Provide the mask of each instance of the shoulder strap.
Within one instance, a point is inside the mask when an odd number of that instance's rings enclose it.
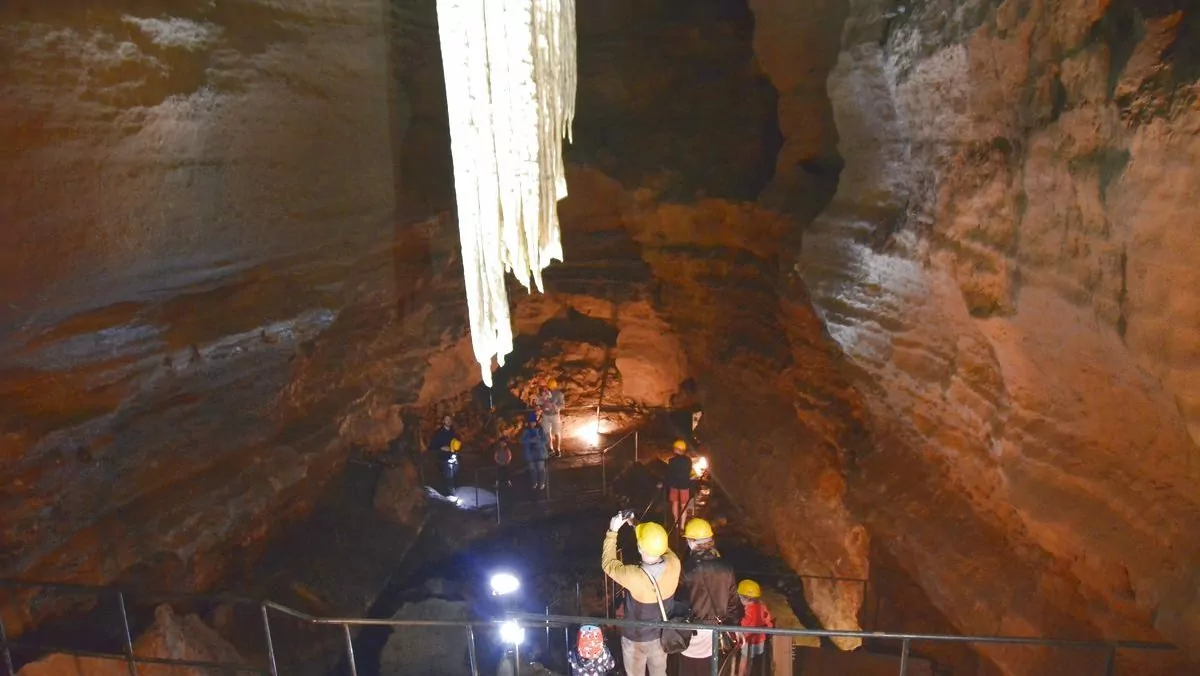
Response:
[[[668,620],[660,591],[656,581],[652,575],[644,568],[640,568],[650,581],[654,589],[656,598],[660,611],[662,621],[667,622]]]

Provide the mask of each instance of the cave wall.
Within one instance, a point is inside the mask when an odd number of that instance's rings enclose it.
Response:
[[[388,5],[376,0],[285,3],[251,0],[211,3],[130,0],[100,9],[85,3],[8,2],[0,11],[0,136],[3,140],[0,246],[0,473],[0,575],[100,583],[116,580],[175,590],[210,587],[239,565],[251,565],[267,533],[291,516],[303,514],[354,448],[382,449],[402,428],[398,409],[418,400],[428,364],[463,334],[466,311],[428,312],[435,301],[457,309],[463,291],[452,222],[444,217],[397,226],[394,156],[399,137],[389,52]],[[3,608],[9,632],[18,633],[52,604]]]
[[[1196,573],[1200,542],[1190,525],[1197,521],[1197,346],[1200,234],[1194,204],[1200,190],[1200,110],[1196,103],[1197,14],[1182,4],[1119,1],[885,2],[855,0],[828,85],[845,165],[834,201],[807,231],[794,270],[806,283],[832,337],[852,361],[877,440],[849,477],[851,509],[962,632],[1131,637],[1175,642],[1194,652],[1200,613]],[[985,651],[1008,674],[1084,669],[1069,656],[1013,649]],[[1153,669],[1149,656],[1127,656],[1134,667]]]

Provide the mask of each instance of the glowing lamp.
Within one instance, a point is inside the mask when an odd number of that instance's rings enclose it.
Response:
[[[525,635],[525,629],[519,625],[514,621],[509,620],[500,625],[500,636],[502,641],[506,643],[510,643],[514,645],[519,645],[524,641]]]
[[[707,458],[703,456],[701,456],[694,459],[692,464],[693,466],[693,473],[697,476],[702,476],[707,471],[709,466]]]
[[[493,574],[490,580],[490,585],[493,596],[502,596],[514,593],[520,589],[520,581],[515,575],[505,572]]]

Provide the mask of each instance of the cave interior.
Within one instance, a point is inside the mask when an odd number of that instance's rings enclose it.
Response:
[[[516,348],[483,387],[468,328],[436,0],[10,0],[0,5],[0,612],[6,641],[53,642],[59,650],[125,651],[113,590],[128,595],[128,639],[141,656],[265,660],[258,608],[170,595],[232,593],[328,617],[467,618],[478,580],[501,560],[524,569],[547,608],[603,614],[598,551],[612,508],[652,502],[673,439],[683,436],[712,466],[702,507],[729,559],[766,581],[780,609],[806,628],[1143,642],[1170,649],[1098,651],[1034,646],[914,642],[908,673],[953,676],[1200,673],[1200,113],[1200,9],[1179,0],[578,0],[578,109],[566,155],[569,196],[558,204],[565,259],[546,269],[544,293],[509,284]],[[491,439],[512,437],[531,395],[553,377],[566,395],[564,458],[552,468],[550,497],[498,490],[489,473]],[[359,674],[418,673],[460,647],[435,631],[355,630]],[[338,632],[282,619],[276,629],[282,674],[350,674]],[[895,642],[821,639],[796,673],[895,673]],[[447,501],[424,445],[444,415],[452,415],[464,448],[457,505]],[[13,652],[21,676],[122,675],[127,667],[43,649]],[[73,591],[28,582],[82,584]]]

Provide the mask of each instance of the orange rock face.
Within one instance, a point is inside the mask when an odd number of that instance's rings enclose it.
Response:
[[[580,2],[580,92],[568,198],[560,207],[567,261],[547,271],[548,294],[513,293],[517,351],[500,380],[519,398],[552,373],[564,383],[569,405],[669,405],[689,378],[705,411],[699,432],[723,485],[793,569],[816,576],[872,577],[872,551],[919,585],[944,631],[1172,640],[1193,651],[1200,628],[1197,456],[1200,416],[1197,189],[1200,153],[1195,10],[1170,0],[972,1],[675,2]],[[287,518],[303,514],[355,448],[370,454],[469,400],[477,380],[466,329],[434,2],[236,0],[192,8],[164,0],[103,10],[19,0],[0,9],[0,140],[0,473],[0,574],[94,582],[130,580],[178,589],[215,586]],[[1082,673],[1104,657],[992,648],[981,655],[1004,674]],[[811,607],[828,627],[858,627],[862,588],[813,580],[805,587]],[[393,472],[382,510],[409,523],[411,476]],[[39,619],[38,606],[16,603],[2,609],[12,634]],[[1184,651],[1160,663],[1122,653],[1122,667],[1168,670],[1188,659]]]
[[[1195,372],[1190,348],[1200,323],[1193,300],[1200,239],[1193,204],[1199,188],[1194,11],[1176,12],[1165,2],[997,3],[853,3],[838,62],[828,82],[845,166],[834,202],[806,233],[803,251],[794,262],[831,334],[854,363],[873,426],[875,449],[849,478],[848,501],[867,523],[876,545],[886,547],[962,632],[1127,637],[1172,641],[1195,651],[1200,602],[1195,593],[1200,540],[1190,525],[1197,521]],[[985,654],[1007,673],[1079,672],[1082,656],[988,649]],[[1153,657],[1125,655],[1130,667],[1151,668]]]

